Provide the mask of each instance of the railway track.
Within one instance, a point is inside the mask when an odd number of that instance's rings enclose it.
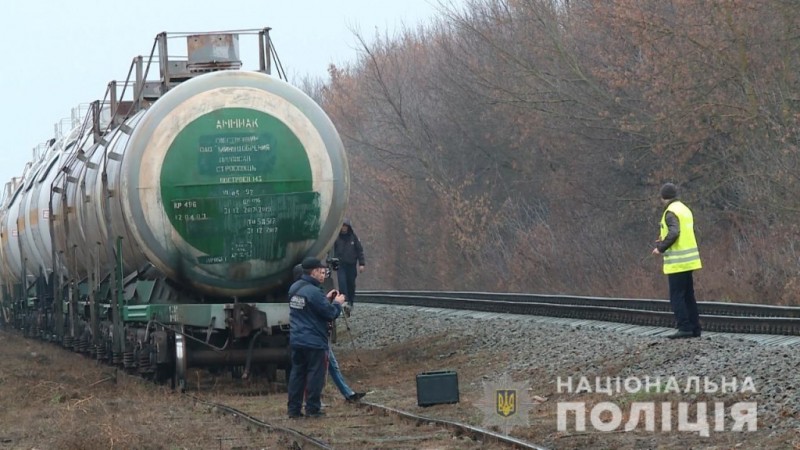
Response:
[[[459,422],[425,417],[372,402],[353,403],[349,408],[336,407],[335,411],[322,418],[310,419],[287,419],[282,409],[275,409],[275,404],[282,408],[284,403],[233,395],[215,395],[214,400],[186,394],[195,401],[224,413],[237,417],[260,429],[283,434],[289,439],[289,448],[350,449],[373,448],[414,449],[418,448],[499,449],[508,448],[532,450],[543,450],[544,448],[515,438]]]
[[[444,291],[361,291],[358,295],[358,302],[383,304],[472,310],[476,311],[559,317],[586,320],[598,320],[647,326],[674,327],[674,318],[667,300],[605,298],[576,296]],[[800,336],[800,308],[715,302],[699,302],[698,306],[704,331],[789,335]]]

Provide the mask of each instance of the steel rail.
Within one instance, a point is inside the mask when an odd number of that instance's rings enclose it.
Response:
[[[666,300],[634,300],[568,296],[544,296],[525,294],[505,294],[461,292],[405,291],[396,292],[380,291],[363,291],[358,294],[359,302],[455,309],[463,309],[490,312],[570,318],[584,320],[598,320],[647,326],[674,327],[674,317]],[[704,331],[790,335],[800,335],[800,308],[782,307],[762,307],[758,305],[745,305],[737,310],[737,304],[704,302],[698,304]]]
[[[357,404],[368,409],[377,409],[385,413],[394,415],[406,420],[425,423],[429,423],[442,426],[448,429],[454,429],[459,432],[468,435],[481,437],[484,442],[489,439],[516,448],[530,450],[547,450],[546,448],[509,436],[466,424],[453,421],[422,416],[383,405],[362,401]]]
[[[317,448],[328,450],[333,450],[333,447],[324,442],[291,428],[279,426],[262,421],[239,410],[226,405],[199,398],[189,394],[183,394],[195,401],[205,405],[215,407],[235,417],[240,417],[249,422],[261,428],[286,434],[312,445]]]
[[[661,311],[671,311],[669,300],[614,298],[565,295],[553,295],[514,293],[473,292],[469,291],[412,291],[359,291],[359,297],[366,295],[383,295],[387,294],[396,295],[425,296],[451,298],[462,298],[490,300],[504,300],[509,301],[580,305],[591,306],[606,306],[622,308]],[[766,305],[747,303],[711,302],[698,302],[698,309],[701,314],[770,317],[800,317],[800,307]]]
[[[356,404],[372,412],[378,410],[385,414],[389,414],[414,423],[429,423],[441,426],[457,433],[470,436],[474,438],[479,438],[484,441],[491,440],[514,448],[528,450],[547,450],[546,448],[509,436],[459,422],[422,416],[383,405],[370,402],[360,402]],[[332,445],[314,438],[297,430],[267,423],[237,409],[223,404],[199,398],[189,394],[183,394],[193,400],[202,404],[216,408],[236,417],[240,417],[257,426],[266,429],[283,433],[302,440],[320,449],[334,449]]]

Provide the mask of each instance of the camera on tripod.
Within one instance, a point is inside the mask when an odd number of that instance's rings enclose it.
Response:
[[[325,260],[327,264],[329,269],[334,271],[338,271],[340,263],[340,262],[339,258],[331,257]]]

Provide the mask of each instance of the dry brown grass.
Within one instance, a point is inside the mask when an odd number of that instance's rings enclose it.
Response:
[[[114,368],[103,365],[50,344],[27,340],[0,331],[0,448],[29,449],[183,449],[286,448],[278,437],[262,432],[250,432],[245,426],[173,392],[167,387],[157,386],[138,378],[119,373]]]
[[[287,440],[262,432],[258,432],[170,390],[126,375],[115,376],[114,369],[51,345],[23,339],[0,332],[0,449],[224,449],[291,448]],[[495,381],[494,376],[508,366],[508,355],[493,353],[467,354],[468,337],[442,333],[395,344],[379,350],[358,350],[358,359],[347,341],[336,354],[348,382],[354,389],[372,391],[365,399],[428,416],[466,422],[481,426],[484,418],[478,403],[484,396],[483,381]],[[667,433],[638,430],[627,433],[574,432],[558,433],[556,423],[556,406],[559,401],[586,401],[589,406],[599,401],[614,401],[624,406],[634,399],[593,394],[577,395],[556,393],[551,372],[536,367],[509,375],[530,385],[532,394],[548,399],[530,409],[530,427],[513,429],[514,436],[556,448],[609,448],[622,449],[645,448],[753,448],[755,442],[762,448],[789,448],[800,440],[800,434],[780,433],[774,436],[766,426],[753,433],[714,433],[707,439],[692,433]],[[241,398],[240,402],[246,411],[267,422],[303,428],[324,439],[335,432],[335,418],[313,421],[292,422],[286,419],[286,393],[273,393],[269,395]],[[460,403],[423,408],[416,405],[415,375],[421,372],[446,369],[458,371]],[[643,358],[652,357],[646,347],[612,360],[601,355],[586,364],[597,368],[589,376],[616,376],[623,373],[622,369],[636,365]],[[346,405],[330,382],[325,389],[324,400],[336,417],[346,418],[352,405]],[[582,372],[582,367],[563,367],[564,374]],[[674,399],[660,394],[646,400],[669,401]]]

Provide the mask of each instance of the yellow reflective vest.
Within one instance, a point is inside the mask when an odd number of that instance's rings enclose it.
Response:
[[[679,221],[680,229],[679,235],[677,239],[663,254],[663,270],[664,274],[670,274],[683,272],[700,269],[702,266],[698,248],[693,227],[693,215],[689,208],[679,201],[674,201],[667,206],[662,215],[660,226],[660,239],[664,239],[668,233],[668,229],[666,221],[666,213],[669,211],[676,215]]]

